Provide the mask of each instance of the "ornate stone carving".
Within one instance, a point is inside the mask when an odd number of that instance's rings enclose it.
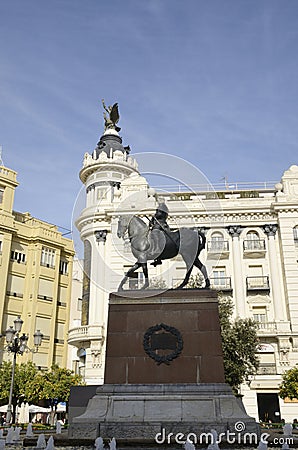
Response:
[[[237,237],[239,237],[243,228],[242,227],[237,225],[232,225],[234,226],[229,226],[227,229],[229,233],[232,237],[232,238]]]
[[[90,346],[92,361],[92,368],[100,368],[102,364],[101,361],[102,343],[102,341],[92,341]]]
[[[94,232],[96,233],[95,234],[96,240],[98,243],[101,242],[105,243],[106,241],[108,230],[98,230]]]
[[[278,228],[278,225],[274,224],[267,224],[263,226],[264,231],[267,235],[268,237],[271,236],[275,236],[276,233]]]
[[[283,365],[288,365],[289,363],[289,359],[290,343],[288,338],[285,339],[281,338],[280,338],[278,343],[279,347],[279,354],[280,364]]]

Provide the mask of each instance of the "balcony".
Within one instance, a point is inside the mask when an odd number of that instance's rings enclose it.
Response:
[[[79,347],[81,346],[83,342],[90,341],[103,340],[104,338],[103,330],[103,326],[91,325],[87,325],[85,326],[81,326],[70,329],[68,333],[68,344],[73,345]]]
[[[260,336],[269,335],[276,335],[277,333],[277,326],[276,322],[269,322],[265,321],[267,322],[257,322],[258,331],[258,335]]]
[[[212,260],[212,257],[221,259],[228,258],[229,254],[229,242],[224,240],[212,240],[207,243],[207,249],[208,255]]]
[[[257,371],[257,375],[275,375],[277,374],[276,365],[275,363],[261,363]]]
[[[244,256],[249,258],[253,258],[264,257],[266,253],[266,248],[265,241],[266,240],[262,239],[254,240],[244,240],[243,242],[243,246]]]
[[[210,278],[211,289],[212,288],[221,291],[232,291],[231,278],[232,277],[212,277],[214,278]]]
[[[269,277],[267,276],[255,276],[253,277],[247,277],[246,280],[247,292],[251,291],[255,292],[260,291],[265,292],[269,292],[270,290],[269,281]]]

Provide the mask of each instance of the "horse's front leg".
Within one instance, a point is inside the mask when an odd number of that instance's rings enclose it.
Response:
[[[123,291],[123,287],[125,283],[126,283],[128,279],[141,265],[141,264],[137,262],[128,270],[121,282],[118,288],[118,291]]]
[[[147,263],[143,263],[141,264],[145,280],[145,282],[141,289],[146,289],[149,285],[148,270]]]

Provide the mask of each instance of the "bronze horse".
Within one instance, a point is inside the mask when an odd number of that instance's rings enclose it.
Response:
[[[180,254],[186,265],[186,274],[184,280],[176,289],[180,289],[187,285],[193,268],[193,266],[197,267],[203,275],[205,280],[205,288],[210,288],[210,283],[206,268],[199,259],[199,254],[205,248],[206,238],[198,229],[182,228],[176,231],[166,232],[155,230],[150,231],[149,226],[140,218],[136,216],[123,216],[119,218],[117,234],[119,238],[124,238],[127,232],[130,240],[131,250],[137,261],[126,273],[119,286],[118,291],[123,290],[123,286],[127,280],[137,269],[141,267],[144,274],[145,282],[141,289],[146,289],[149,285],[147,261],[159,259],[160,260],[170,259]]]

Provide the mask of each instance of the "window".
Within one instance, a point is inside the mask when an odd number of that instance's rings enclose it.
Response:
[[[12,275],[10,274],[8,275],[7,284],[7,295],[10,295],[16,297],[23,297],[24,287],[24,278],[16,275]]]
[[[44,279],[41,278],[39,281],[38,298],[43,300],[52,301],[53,299],[53,292],[54,284],[52,280],[48,280]]]
[[[17,251],[11,251],[11,260],[16,261],[19,263],[25,263],[25,254],[21,252]]]
[[[4,188],[0,188],[0,205],[3,201],[4,193]]]
[[[293,230],[293,234],[295,245],[298,245],[298,225],[294,227]]]
[[[3,235],[0,234],[0,255],[2,252],[3,239]]]
[[[77,301],[77,311],[82,311],[82,298],[78,298]]]
[[[60,266],[59,268],[60,274],[67,275],[68,273],[68,261],[64,260],[60,260]]]
[[[265,248],[265,241],[262,239],[260,239],[259,234],[255,231],[251,231],[247,233],[246,238],[244,242],[244,250],[264,250]]]
[[[225,286],[226,284],[226,272],[225,267],[219,267],[213,270],[213,286]]]
[[[42,247],[41,259],[40,264],[43,266],[53,268],[55,267],[55,250],[50,248]]]
[[[253,307],[253,318],[256,322],[263,323],[267,322],[267,316],[266,307]]]
[[[210,246],[209,250],[214,251],[220,251],[225,250],[224,246],[225,242],[222,233],[218,232],[216,232],[212,234],[211,239]]]

